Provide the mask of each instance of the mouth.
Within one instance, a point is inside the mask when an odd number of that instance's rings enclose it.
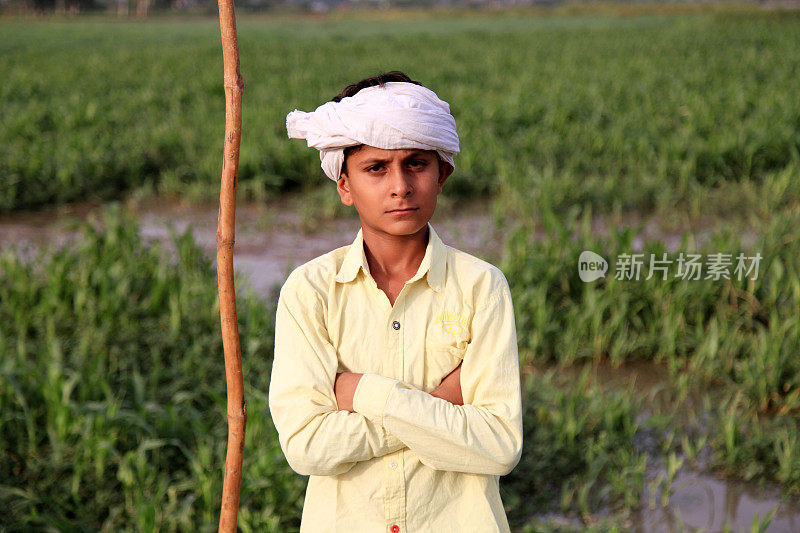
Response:
[[[399,209],[388,211],[388,213],[393,214],[399,215],[404,214],[408,214],[413,212],[417,210],[419,208],[407,208],[405,209]]]

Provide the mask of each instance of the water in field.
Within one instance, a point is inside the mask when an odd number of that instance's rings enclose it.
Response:
[[[764,517],[775,505],[779,507],[767,531],[779,532],[800,531],[800,505],[782,501],[778,487],[764,487],[721,478],[703,470],[701,452],[698,467],[681,467],[672,484],[672,492],[665,507],[661,502],[662,489],[655,482],[661,468],[654,461],[649,469],[645,492],[640,507],[633,515],[631,529],[641,531],[668,531],[683,530],[722,531],[727,524],[734,531],[749,530],[754,516]],[[265,298],[282,283],[291,269],[321,254],[351,242],[360,225],[356,218],[334,220],[313,231],[304,231],[302,222],[294,211],[276,206],[241,205],[237,209],[235,267],[241,274],[240,283],[244,281]],[[13,214],[0,217],[0,249],[15,245],[30,255],[40,247],[62,244],[78,236],[68,221],[90,217],[95,205],[77,206],[28,214]],[[210,257],[214,257],[216,246],[217,208],[189,206],[169,201],[150,201],[137,207],[143,239],[169,244],[168,222],[180,233],[191,226],[195,239]],[[489,205],[473,203],[454,210],[437,212],[432,222],[444,242],[494,263],[500,259],[502,236],[493,223]],[[669,377],[663,367],[650,363],[638,363],[614,369],[606,365],[595,365],[591,380],[604,388],[630,389],[640,401],[645,415],[671,405]],[[666,231],[653,221],[645,221],[645,237],[661,236],[672,250],[678,246],[677,232]],[[690,394],[685,403],[687,414],[691,411],[702,419],[703,414],[699,397]],[[551,523],[578,524],[570,519],[557,515],[536,516]],[[573,369],[559,369],[562,376],[569,376]],[[603,231],[604,222],[598,219],[596,230]]]
[[[259,294],[268,297],[270,290],[281,285],[292,268],[329,251],[351,243],[360,226],[358,218],[346,218],[329,221],[313,230],[306,230],[300,216],[283,205],[250,204],[237,206],[234,257],[234,267],[244,276],[243,280]],[[33,212],[20,212],[0,215],[0,248],[16,244],[27,256],[43,245],[61,245],[78,236],[71,228],[71,221],[87,219],[98,205],[77,203],[61,208],[46,208]],[[496,264],[502,255],[502,231],[493,223],[490,204],[484,202],[461,201],[445,209],[437,208],[431,223],[445,243]],[[214,259],[216,250],[217,205],[186,205],[172,200],[150,199],[145,203],[129,205],[137,214],[143,239],[160,242],[169,248],[170,240],[169,223],[180,233],[191,227],[196,242]],[[624,224],[641,226],[642,231],[633,241],[634,251],[639,250],[644,239],[660,238],[672,252],[679,249],[683,231],[688,231],[689,227],[673,222],[666,222],[631,214],[622,217]],[[716,221],[709,218],[691,232],[697,244],[707,240]],[[619,221],[596,215],[592,223],[593,231],[603,235]],[[753,239],[752,234],[745,234],[748,241]]]
[[[234,255],[234,267],[257,293],[267,298],[271,289],[282,284],[291,269],[331,250],[351,243],[360,227],[358,218],[334,220],[313,231],[304,231],[302,219],[294,212],[278,206],[242,205],[237,207]],[[217,206],[200,207],[183,205],[174,201],[148,200],[147,204],[136,207],[142,238],[149,241],[158,241],[169,247],[170,235],[168,223],[181,233],[191,226],[194,239],[212,259],[216,255]],[[0,248],[14,244],[27,250],[27,254],[44,245],[65,243],[78,236],[70,230],[69,219],[86,219],[94,209],[92,205],[74,205],[67,208],[0,216]],[[457,214],[444,215],[438,211],[430,222],[445,243],[494,263],[499,258],[501,241],[499,232],[491,221],[488,205],[472,203]]]
[[[646,532],[698,531],[713,532],[723,531],[726,525],[734,532],[749,531],[754,517],[758,515],[762,520],[774,507],[778,508],[766,531],[777,533],[800,531],[800,503],[782,498],[779,487],[771,485],[761,487],[754,483],[747,483],[718,476],[706,469],[703,451],[698,456],[698,468],[681,468],[675,476],[667,505],[663,506],[661,500],[663,489],[657,482],[658,473],[664,470],[653,462],[649,463],[648,478],[640,507],[633,515],[631,530]],[[666,411],[673,402],[668,372],[665,367],[651,362],[626,363],[618,368],[605,364],[592,365],[592,381],[604,389],[631,391],[642,407],[642,420],[654,412]],[[698,390],[691,390],[682,407],[687,416],[703,417],[701,395]],[[558,369],[564,378],[574,378],[580,369],[576,367]],[[537,518],[574,525],[578,524],[563,517],[548,515]]]
[[[734,531],[748,531],[756,514],[763,519],[776,505],[781,505],[765,531],[772,532],[795,532],[800,530],[800,506],[796,503],[779,502],[780,497],[778,489],[773,487],[760,489],[745,483],[717,478],[713,476],[691,471],[679,472],[674,483],[675,491],[665,509],[657,507],[653,510],[646,508],[639,513],[639,523],[644,531],[672,531],[679,527],[679,516],[685,530],[722,531],[726,524]]]

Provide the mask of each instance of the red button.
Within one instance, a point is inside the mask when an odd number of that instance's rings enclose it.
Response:
[[[391,526],[391,531],[394,533],[398,533],[400,528],[399,527],[399,526],[395,524]]]

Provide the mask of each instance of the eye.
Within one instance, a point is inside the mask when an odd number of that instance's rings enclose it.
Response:
[[[379,164],[366,168],[368,169],[365,169],[369,172],[373,171],[373,170],[377,171],[379,169],[383,167],[383,165]]]
[[[415,160],[413,160],[409,163],[413,166],[424,166],[428,163],[426,161],[417,159]]]

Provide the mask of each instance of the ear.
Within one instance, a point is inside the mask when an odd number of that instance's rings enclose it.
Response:
[[[349,178],[345,172],[341,172],[338,180],[337,181],[337,191],[340,196],[341,201],[344,205],[349,206],[355,205],[354,204],[350,190]]]
[[[438,192],[441,193],[443,185],[447,179],[452,173],[454,171],[454,167],[448,163],[443,161],[439,161],[440,175],[438,181]]]

